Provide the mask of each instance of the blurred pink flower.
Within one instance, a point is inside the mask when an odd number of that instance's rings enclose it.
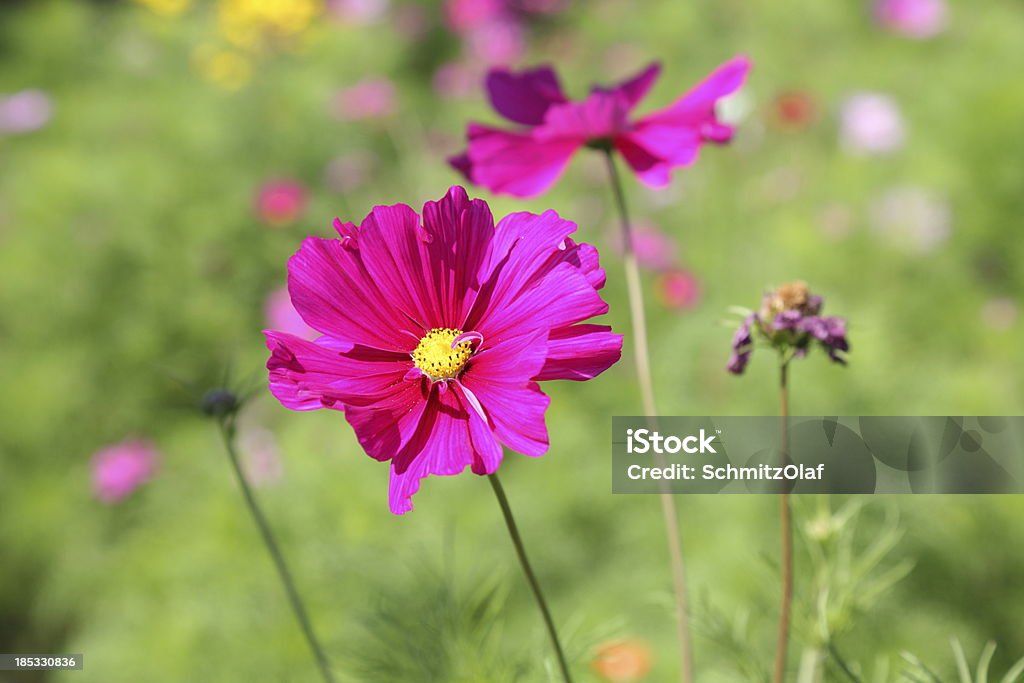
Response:
[[[449,28],[456,33],[463,33],[474,30],[506,16],[507,6],[506,0],[446,0],[444,7],[445,20]]]
[[[278,483],[283,477],[284,469],[276,439],[269,430],[261,428],[248,428],[241,431],[239,438],[239,446],[242,456],[242,464],[247,480],[256,486],[266,486]]]
[[[662,274],[657,281],[657,290],[660,301],[668,308],[676,310],[682,310],[692,308],[700,298],[701,289],[698,279],[690,272],[681,268],[676,268]]]
[[[747,57],[737,56],[714,70],[709,76],[669,106],[636,119],[632,113],[652,87],[661,70],[656,63],[624,82],[608,87],[594,87],[583,101],[571,101],[564,93],[553,69],[547,66],[516,72],[498,68],[490,70],[486,83],[491,104],[497,112],[520,127],[512,130],[472,123],[467,127],[468,149],[464,152],[448,161],[470,181],[496,192],[522,197],[538,196],[557,181],[576,152],[584,147],[617,151],[645,185],[661,188],[669,183],[672,169],[694,164],[703,143],[725,143],[733,137],[733,127],[723,122],[715,112],[718,101],[742,87],[751,65]]]
[[[910,38],[923,39],[932,37],[943,31],[947,24],[947,6],[945,0],[876,0],[874,7],[875,20],[886,29]]]
[[[632,229],[633,247],[639,266],[654,271],[662,271],[670,269],[675,265],[677,256],[677,245],[670,236],[653,225],[648,223],[639,223]],[[622,254],[625,240],[620,233],[615,244],[618,253]]]
[[[472,66],[463,62],[456,61],[443,64],[435,71],[432,82],[435,93],[443,99],[463,99],[469,97],[477,88],[480,78],[478,70]]]
[[[905,124],[899,108],[893,99],[884,94],[867,92],[853,95],[843,104],[840,116],[840,139],[842,144],[848,151],[858,154],[882,154],[895,151],[904,146],[906,135]]]
[[[396,90],[394,84],[387,78],[379,77],[366,79],[346,88],[339,90],[334,97],[331,108],[332,114],[340,120],[352,121],[391,116],[394,112],[396,107]]]
[[[479,61],[488,65],[501,65],[520,61],[526,54],[526,43],[525,32],[521,24],[513,19],[502,19],[490,22],[465,34],[466,44],[470,59]]]
[[[375,171],[378,164],[378,159],[371,151],[357,150],[337,157],[330,161],[325,169],[325,182],[330,189],[340,193],[345,194],[357,189],[365,184]]]
[[[152,478],[157,469],[159,458],[157,451],[149,442],[141,440],[127,440],[101,449],[92,457],[92,484],[95,495],[102,502],[109,504],[115,503],[125,498],[141,485]]]
[[[335,18],[344,23],[356,25],[364,25],[374,23],[384,18],[389,7],[389,0],[327,0],[327,9]]]
[[[305,211],[307,203],[307,194],[305,188],[297,181],[286,179],[279,179],[266,182],[258,188],[254,202],[254,206],[256,213],[262,221],[273,226],[281,226],[292,222],[299,218]]]
[[[265,316],[268,328],[280,330],[301,338],[312,340],[319,336],[317,332],[308,326],[292,304],[287,288],[283,287],[271,293],[267,298],[265,304]]]
[[[25,133],[35,131],[48,123],[52,115],[52,104],[48,95],[42,91],[33,89],[21,91],[7,96],[0,97],[0,133]]]

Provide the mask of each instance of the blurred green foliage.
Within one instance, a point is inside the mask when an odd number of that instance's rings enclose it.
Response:
[[[214,427],[195,410],[201,392],[224,381],[251,386],[263,383],[263,299],[284,282],[286,260],[306,234],[328,235],[333,216],[357,221],[375,204],[438,199],[458,178],[445,164],[469,119],[496,121],[478,90],[462,101],[441,99],[431,86],[434,71],[459,55],[434,3],[423,4],[428,32],[417,40],[399,36],[392,20],[356,27],[318,18],[297,46],[239,51],[252,76],[229,90],[203,76],[202,49],[220,46],[211,7],[199,4],[171,17],[133,4],[36,0],[0,5],[0,93],[39,87],[52,97],[55,116],[42,130],[0,139],[0,652],[84,652],[85,670],[17,681],[314,681],[315,670],[229,473]],[[814,414],[1015,414],[1024,409],[1020,355],[1024,193],[1024,86],[1010,65],[1020,63],[1024,12],[1016,0],[952,4],[950,28],[932,41],[911,41],[883,32],[871,22],[866,1],[582,2],[532,28],[528,62],[554,61],[573,94],[658,58],[666,68],[648,103],[665,104],[734,52],[755,60],[738,137],[727,149],[709,149],[660,194],[626,183],[634,215],[672,235],[703,290],[698,306],[681,313],[658,305],[650,276],[654,365],[660,409],[669,414],[763,414],[775,411],[773,363],[755,354],[748,376],[739,381],[723,372],[731,330],[719,325],[729,305],[755,305],[766,286],[801,277],[827,298],[826,312],[848,316],[853,350],[847,370],[813,356],[792,368],[793,411]],[[340,413],[291,414],[262,392],[246,407],[242,424],[272,431],[284,462],[283,479],[259,491],[338,670],[348,681],[545,681],[549,650],[489,489],[473,475],[426,480],[413,513],[397,519],[386,511],[386,468],[362,455]],[[656,652],[651,681],[671,680],[675,666],[669,580],[657,500],[611,495],[606,418],[639,410],[630,365],[625,361],[594,382],[550,387],[551,453],[534,461],[510,453],[502,470],[513,506],[583,681],[595,643],[613,636],[644,638]],[[843,654],[866,665],[911,651],[952,680],[951,635],[976,653],[989,638],[999,643],[992,671],[1005,671],[1024,650],[1024,545],[1016,541],[1024,500],[962,496],[872,499],[859,514],[861,534],[884,531],[888,510],[899,510],[904,533],[891,549],[891,567],[913,560],[914,570],[842,631]],[[774,504],[766,498],[722,496],[679,500],[693,595],[709,612],[696,620],[700,681],[735,681],[737,661],[768,661],[776,599]],[[579,237],[604,247],[611,324],[626,332],[628,319],[600,158],[582,155],[552,193],[525,205],[553,209],[580,224]],[[89,457],[97,448],[130,435],[151,437],[164,455],[160,476],[122,504],[105,508],[89,494]],[[838,145],[837,116],[846,96],[862,90],[889,93],[906,118],[907,146],[882,158],[850,156]],[[953,221],[949,238],[928,251],[904,249],[877,228],[873,206],[893,187],[922,187],[947,202]],[[386,76],[397,84],[397,112],[368,121],[340,121],[329,114],[333,93],[368,76]],[[252,210],[259,183],[276,176],[298,178],[312,193],[303,218],[284,228],[267,227]],[[799,132],[778,126],[772,108],[778,94],[809,92],[818,114]],[[372,160],[362,185],[342,194],[324,178],[331,159],[354,152]],[[798,591],[806,624],[815,616],[815,564],[798,548]],[[497,216],[525,206],[520,200],[488,197]],[[723,632],[745,634],[721,648]]]

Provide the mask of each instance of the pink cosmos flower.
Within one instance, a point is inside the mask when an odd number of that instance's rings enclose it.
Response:
[[[308,326],[293,306],[287,288],[280,288],[271,293],[266,299],[264,307],[266,322],[270,328],[286,332],[295,336],[314,340],[320,334]]]
[[[301,216],[305,210],[307,202],[307,196],[305,188],[296,181],[286,179],[267,181],[258,189],[254,202],[256,212],[262,221],[273,226],[282,226],[292,222]]]
[[[947,23],[947,8],[945,0],[876,0],[874,7],[874,17],[879,24],[891,31],[913,39],[924,39],[932,37],[943,31]]]
[[[734,129],[720,120],[714,111],[717,101],[741,88],[751,65],[747,58],[739,55],[716,69],[709,77],[668,107],[635,119],[632,112],[654,84],[661,67],[655,63],[636,76],[612,87],[594,87],[584,101],[570,101],[564,94],[554,71],[548,65],[520,72],[492,68],[485,82],[492,106],[504,117],[523,126],[512,131],[471,122],[467,130],[468,150],[448,161],[470,181],[494,191],[521,197],[536,196],[550,187],[561,175],[574,153],[582,147],[617,150],[642,181],[655,188],[668,184],[672,168],[693,164],[703,142],[723,143],[731,139]]]
[[[396,109],[396,92],[394,84],[387,78],[370,78],[338,91],[334,98],[332,105],[332,113],[338,119],[348,121],[355,121],[390,116]]]
[[[289,262],[289,291],[294,305],[308,324],[324,334],[313,342],[282,332],[266,330],[270,390],[284,406],[295,410],[342,409],[367,455],[390,464],[389,509],[400,515],[412,509],[411,498],[427,475],[456,475],[468,466],[479,475],[496,472],[503,456],[502,445],[533,457],[543,455],[549,446],[544,416],[549,400],[537,382],[556,379],[587,380],[597,376],[620,358],[622,338],[607,327],[583,322],[609,308],[597,293],[605,281],[595,248],[569,239],[576,226],[550,210],[542,214],[514,213],[495,224],[486,202],[468,199],[465,189],[453,186],[442,200],[424,204],[422,217],[407,205],[376,206],[359,226],[335,220],[339,239],[308,238]]]
[[[157,469],[159,457],[156,450],[150,443],[142,440],[127,440],[100,450],[92,457],[92,482],[94,493],[100,501],[109,504],[115,503],[125,498],[154,475]]]

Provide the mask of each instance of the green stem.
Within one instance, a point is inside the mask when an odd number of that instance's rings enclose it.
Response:
[[[572,677],[557,632],[554,622],[538,581],[529,562],[526,551],[507,498],[497,474],[489,474],[488,478],[501,508],[506,525],[521,566],[538,605],[555,652],[562,675],[566,683],[572,683]]]
[[[779,496],[780,506],[782,585],[782,591],[777,636],[775,664],[773,679],[774,683],[783,683],[785,679],[787,656],[790,628],[793,591],[793,535],[789,494],[786,488],[786,483],[782,481],[782,489]],[[781,448],[782,466],[789,463],[789,436],[788,432],[789,412],[788,360],[783,358],[780,363],[780,406],[781,428]]]
[[[643,292],[634,245],[633,234],[622,184],[611,149],[604,149],[610,181],[620,216],[626,284],[630,308],[633,337],[634,360],[645,414],[654,429],[657,415],[653,386]],[[660,496],[674,589],[678,647],[680,659],[680,679],[682,683],[693,683],[693,661],[688,612],[685,567],[680,540],[680,532],[675,498],[664,484]]]
[[[302,631],[312,652],[325,683],[334,683],[335,679],[332,674],[326,657],[313,629],[303,602],[298,592],[283,555],[266,518],[258,504],[242,470],[235,443],[235,427],[233,418],[227,417],[220,420],[219,425],[225,447],[248,509],[258,528],[264,543],[274,563],[290,603],[299,622]]]
[[[839,652],[835,645],[830,641],[827,645],[827,650],[844,674],[854,683],[862,683],[859,677],[855,675]]]

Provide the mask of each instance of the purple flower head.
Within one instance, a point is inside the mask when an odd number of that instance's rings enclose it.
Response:
[[[608,310],[598,291],[606,281],[594,247],[570,239],[577,226],[549,210],[541,215],[513,213],[496,223],[485,201],[469,199],[463,187],[452,187],[440,201],[425,203],[421,215],[405,204],[375,207],[359,226],[335,220],[338,239],[307,238],[288,264],[291,302],[307,324],[322,335],[311,341],[283,332],[266,330],[270,390],[283,405],[296,411],[329,408],[343,411],[365,452],[376,461],[390,461],[389,507],[396,515],[412,510],[411,498],[427,475],[457,475],[467,467],[480,476],[498,470],[505,446],[530,456],[542,456],[549,446],[544,417],[549,401],[538,382],[557,379],[586,380],[596,377],[619,359],[623,337],[588,321]]]
[[[720,120],[715,111],[718,100],[737,91],[743,84],[751,65],[747,57],[739,56],[718,67],[706,79],[667,107],[638,118],[633,112],[656,81],[661,67],[655,63],[630,79],[610,87],[594,87],[583,101],[571,101],[563,92],[556,73],[549,65],[523,71],[491,69],[485,82],[492,106],[499,114],[521,127],[509,130],[471,122],[467,130],[468,148],[448,161],[471,182],[496,192],[522,197],[538,196],[557,181],[576,151],[586,146],[617,151],[644,184],[661,188],[669,183],[672,169],[693,164],[703,143],[723,143],[730,140],[734,129]]]
[[[844,355],[850,348],[847,338],[845,319],[839,317],[819,316],[824,304],[822,297],[810,293],[805,282],[797,281],[784,284],[765,295],[759,310],[745,318],[733,337],[732,352],[726,369],[733,374],[743,374],[757,340],[765,341],[781,354],[796,358],[803,358],[814,344],[818,344],[835,363],[846,364]]]
[[[92,484],[95,495],[102,502],[111,504],[121,501],[154,475],[158,465],[159,457],[156,450],[150,443],[140,440],[127,440],[101,449],[92,457]]]

